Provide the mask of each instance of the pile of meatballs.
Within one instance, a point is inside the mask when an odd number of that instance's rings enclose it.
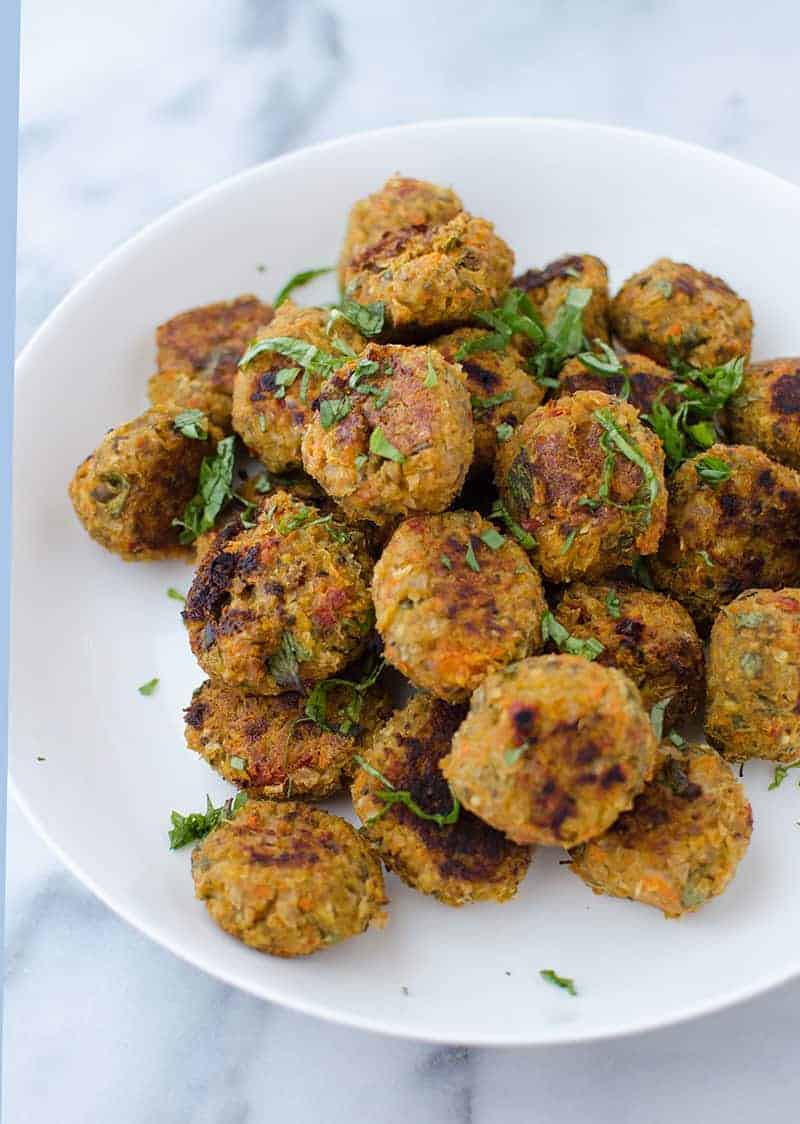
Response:
[[[285,957],[308,954],[387,920],[382,864],[413,888],[451,906],[513,898],[539,844],[567,849],[565,868],[598,893],[636,900],[677,918],[725,890],[747,848],[753,826],[750,805],[732,765],[758,756],[787,768],[800,754],[800,358],[751,363],[751,307],[723,281],[693,266],[662,259],[626,280],[612,301],[604,262],[578,253],[515,276],[514,254],[488,220],[468,214],[454,191],[397,175],[351,209],[338,268],[341,296],[332,307],[302,307],[289,296],[272,308],[251,295],[184,312],[157,329],[158,371],[149,381],[149,410],[108,434],[76,471],[69,493],[80,522],[98,543],[128,560],[194,556],[196,569],[182,614],[191,648],[206,677],[185,710],[187,746],[245,795],[226,810],[192,850],[196,893],[222,928],[256,949]],[[721,374],[733,375],[722,409],[698,424],[681,406]],[[316,803],[349,789],[361,830]],[[684,425],[678,454],[654,420],[660,412]],[[709,744],[687,741],[680,731],[702,720]]]

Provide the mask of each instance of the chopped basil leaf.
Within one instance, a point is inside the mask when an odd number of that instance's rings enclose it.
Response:
[[[551,611],[547,610],[542,616],[541,627],[543,644],[552,641],[560,651],[579,656],[591,661],[595,660],[604,650],[604,646],[594,638],[582,639],[572,636],[568,631],[555,617]]]
[[[530,741],[526,740],[521,745],[504,750],[504,759],[506,764],[510,766],[516,764],[525,751],[530,748]]]
[[[273,308],[278,308],[294,290],[309,283],[318,277],[332,273],[332,267],[324,267],[322,268],[314,268],[302,271],[296,274],[284,285],[276,296],[273,303]]]
[[[169,832],[170,849],[177,849],[204,837],[224,820],[230,820],[247,801],[247,793],[240,792],[235,796],[228,799],[220,807],[215,807],[207,795],[206,813],[192,813],[185,815],[173,810],[171,814],[172,827]]]
[[[466,563],[470,569],[471,569],[475,572],[480,572],[480,566],[475,555],[474,549],[472,541],[466,547],[465,557]]]
[[[452,563],[450,559],[447,555],[443,554],[440,557],[440,561],[443,567],[450,571],[452,570]]]
[[[212,528],[225,502],[232,497],[232,482],[234,467],[236,435],[231,435],[219,441],[216,454],[204,458],[199,472],[197,492],[185,507],[182,518],[173,520],[173,525],[181,527],[180,542],[185,545],[192,543],[197,537]]]
[[[329,324],[341,316],[357,329],[363,336],[372,337],[379,335],[383,331],[385,320],[385,305],[381,302],[374,302],[363,305],[346,295],[339,304],[332,309]]]
[[[615,351],[604,341],[600,339],[594,339],[594,345],[601,354],[589,351],[579,353],[577,357],[581,364],[589,370],[604,377],[621,377],[623,381],[620,389],[617,393],[617,397],[627,401],[630,396],[631,386],[629,372]]]
[[[430,349],[428,349],[427,356],[427,372],[422,385],[427,389],[432,389],[438,384],[438,377],[431,359]]]
[[[265,470],[257,479],[254,486],[256,491],[260,494],[268,494],[272,488],[272,483],[268,474]]]
[[[577,528],[573,528],[567,535],[559,553],[562,556],[566,554],[571,550],[578,532]]]
[[[323,730],[348,736],[357,731],[368,690],[377,682],[385,667],[385,661],[381,659],[357,682],[340,678],[333,678],[316,683],[306,701],[303,718],[294,723],[310,721]],[[337,687],[347,689],[350,693],[350,699],[339,709],[335,723],[330,722],[328,716],[328,694]]]
[[[138,689],[139,693],[144,696],[151,696],[155,691],[159,684],[160,680],[157,676],[143,684]]]
[[[605,431],[600,443],[606,454],[603,470],[602,480],[597,497],[602,503],[612,506],[620,506],[627,510],[644,510],[649,513],[660,491],[660,484],[653,468],[630,437],[624,433],[614,418],[612,411],[608,407],[594,411],[594,417]],[[617,452],[619,452],[640,469],[643,475],[646,492],[646,502],[617,505],[610,497]]]
[[[480,397],[472,394],[470,398],[473,414],[481,415],[490,411],[496,406],[501,405],[513,399],[514,395],[513,392],[509,391],[486,397]]]
[[[240,771],[246,769],[246,762],[244,758],[240,756],[234,755],[229,758],[229,763],[231,768]]]
[[[367,463],[369,458],[367,454],[358,454],[355,459],[355,465],[356,469],[360,471]]]
[[[726,481],[731,475],[732,468],[723,458],[712,456],[705,456],[695,461],[695,469],[700,480],[713,486]]]
[[[646,562],[644,557],[640,555],[635,558],[631,566],[632,574],[636,582],[648,590],[654,591],[655,587]]]
[[[506,541],[505,537],[493,528],[491,528],[480,535],[480,539],[492,550],[497,550],[501,548]]]
[[[395,446],[391,444],[385,436],[381,427],[376,427],[372,432],[370,436],[369,449],[371,453],[400,464],[405,463],[406,457]]]
[[[549,386],[567,359],[581,351],[584,346],[583,323],[583,312],[592,297],[592,290],[588,288],[571,287],[546,330],[546,338],[528,362],[529,367],[539,382]]]
[[[744,357],[739,357],[717,367],[697,368],[685,362],[674,349],[670,361],[676,379],[657,395],[649,414],[642,414],[642,420],[652,428],[661,439],[670,469],[674,470],[699,449],[706,449],[717,441],[717,416],[740,386],[744,373]],[[667,392],[678,399],[678,405],[670,411],[663,400]]]
[[[284,631],[278,650],[273,654],[269,661],[268,668],[269,673],[279,686],[300,691],[303,687],[299,672],[299,662],[309,658],[309,654],[299,643],[290,631]]]
[[[714,564],[707,551],[705,550],[697,550],[696,553],[701,559],[708,568],[713,568]]]
[[[612,619],[620,619],[621,613],[621,606],[619,598],[617,594],[614,590],[609,590],[605,600],[607,610]]]
[[[342,357],[332,355],[302,340],[290,337],[275,337],[256,340],[247,348],[238,365],[240,369],[246,368],[255,358],[266,353],[274,353],[290,360],[311,375],[319,377],[323,381],[329,379],[343,363]]]
[[[349,399],[345,398],[330,398],[321,400],[319,407],[319,413],[320,423],[325,430],[329,429],[333,426],[341,421],[349,414],[351,407],[351,403]]]
[[[578,995],[573,979],[560,976],[552,969],[542,969],[539,974],[546,981],[566,991],[569,995],[574,997]]]
[[[186,600],[186,597],[173,587],[169,587],[166,592],[167,597],[185,604]]]
[[[666,299],[668,299],[672,296],[673,288],[670,281],[663,279],[655,279],[653,283],[655,287],[659,290]]]
[[[800,768],[800,761],[786,765],[779,764],[775,767],[772,782],[768,785],[768,790],[772,790],[778,788],[786,778],[791,769]]]
[[[365,827],[382,816],[392,804],[402,804],[420,819],[436,823],[440,827],[452,824],[458,820],[460,812],[460,803],[456,795],[452,794],[453,804],[449,813],[429,813],[425,811],[414,801],[409,790],[397,790],[388,779],[360,755],[354,755],[354,759],[359,766],[372,777],[380,781],[384,788],[374,794],[386,804],[385,808],[367,821]]]
[[[663,739],[664,716],[667,708],[672,700],[673,696],[669,696],[655,703],[650,712],[650,722],[656,737],[659,742]]]
[[[498,500],[494,503],[489,518],[500,521],[504,524],[512,536],[524,549],[531,551],[535,549],[536,545],[535,539],[517,523],[513,519],[502,501]]]
[[[673,729],[668,733],[667,738],[672,744],[678,748],[683,748],[688,744],[685,738],[677,731]]]
[[[495,426],[495,429],[497,440],[502,443],[507,442],[512,436],[514,431],[514,427],[507,423],[501,423]]]
[[[177,414],[173,421],[173,425],[176,430],[187,438],[205,441],[208,437],[208,420],[205,414],[199,409],[187,409]]]

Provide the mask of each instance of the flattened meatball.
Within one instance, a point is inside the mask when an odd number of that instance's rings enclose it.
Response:
[[[796,469],[800,469],[800,357],[769,360],[753,364],[746,369],[739,389],[728,402],[727,413],[732,439],[739,443],[756,446],[773,458]]]
[[[685,263],[677,263],[663,257],[626,281],[611,304],[611,323],[614,334],[628,350],[645,354],[658,363],[667,365],[673,351],[696,366],[717,366],[741,355],[749,360],[753,325],[750,306],[722,280]]]
[[[523,550],[475,512],[453,511],[438,515],[410,517],[396,530],[375,567],[373,589],[377,627],[383,639],[386,659],[416,685],[450,702],[466,698],[491,671],[541,649],[541,618],[546,607],[540,579]]]
[[[632,803],[653,771],[657,743],[636,687],[622,672],[570,655],[546,655],[519,661],[488,677],[473,695],[468,716],[455,734],[452,751],[441,762],[442,771],[464,806],[516,842],[574,846],[604,832]]]
[[[674,409],[678,404],[677,396],[670,389],[674,379],[672,372],[654,362],[645,356],[627,354],[618,357],[625,373],[606,376],[590,370],[577,358],[569,359],[559,373],[559,396],[570,395],[583,390],[599,390],[616,397],[625,397],[636,410],[643,414],[651,412],[656,397],[670,409]]]
[[[741,785],[732,774],[730,768],[709,746],[689,745],[678,751],[664,744],[659,751],[659,770],[629,811],[623,813],[605,834],[571,851],[571,868],[595,893],[635,900],[662,910],[666,918],[674,918],[696,910],[727,887],[747,849],[752,831],[752,812]]]
[[[211,916],[222,929],[258,951],[284,957],[307,955],[366,930],[369,925],[384,926],[386,898],[380,864],[374,854],[349,823],[316,807],[295,803],[249,800],[230,821],[223,821],[193,850],[192,871],[197,897],[205,902]]]
[[[597,338],[609,341],[608,316],[609,296],[607,267],[601,259],[588,254],[564,256],[550,263],[541,270],[529,269],[514,280],[514,285],[525,291],[539,310],[546,324],[550,324],[565,300],[570,289],[575,287],[592,289],[592,296],[583,313],[584,335],[590,342]]]

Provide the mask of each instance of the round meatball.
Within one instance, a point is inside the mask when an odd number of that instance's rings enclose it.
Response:
[[[176,413],[191,409],[200,410],[224,435],[232,432],[231,416],[232,410],[231,393],[219,387],[202,375],[191,374],[181,369],[168,369],[154,374],[148,381],[148,399],[153,406],[166,408]]]
[[[514,896],[531,860],[531,848],[515,844],[461,807],[454,822],[441,825],[418,815],[403,803],[388,803],[379,795],[388,791],[405,791],[421,812],[446,817],[453,811],[454,798],[440,771],[439,762],[450,749],[453,735],[466,714],[466,706],[452,706],[424,694],[418,694],[382,729],[364,758],[372,772],[360,767],[352,787],[353,805],[364,826],[361,833],[376,849],[385,865],[408,885],[453,907],[481,900],[505,901]]]
[[[597,660],[600,665],[616,667],[625,673],[639,689],[643,705],[648,712],[658,703],[671,699],[665,714],[665,728],[695,711],[702,698],[704,667],[703,649],[691,616],[679,603],[664,595],[628,583],[612,581],[591,585],[576,583],[566,588],[555,613],[557,619],[573,637],[583,641],[592,637],[604,646]]]
[[[753,590],[743,594],[722,609],[711,631],[708,660],[708,706],[705,723],[707,738],[729,759],[741,761],[751,758],[763,758],[784,764],[800,762],[800,588],[776,590]]]
[[[568,654],[530,657],[489,676],[473,695],[468,716],[454,736],[452,751],[441,762],[442,771],[462,805],[518,843],[575,845],[602,833],[629,807],[653,771],[657,743],[636,687],[623,673]]]
[[[102,546],[128,560],[152,560],[187,554],[180,542],[180,528],[174,525],[197,490],[199,472],[203,459],[214,452],[214,439],[199,440],[186,437],[174,427],[175,411],[153,407],[133,420],[108,432],[98,447],[78,468],[69,485],[69,495],[78,518],[92,538]]]
[[[650,571],[655,584],[684,604],[700,626],[707,626],[720,608],[749,587],[777,588],[800,581],[800,473],[773,461],[759,450],[745,446],[718,445],[682,464],[672,477],[666,530],[657,556],[650,561]],[[721,461],[731,470],[726,480],[705,477],[704,464]]]
[[[550,263],[541,270],[530,269],[514,280],[514,285],[526,292],[539,311],[545,323],[550,324],[563,304],[571,288],[587,288],[592,290],[592,295],[583,312],[583,334],[590,342],[598,338],[608,342],[609,337],[608,318],[609,296],[607,267],[601,259],[587,254],[579,255],[565,255]]]
[[[632,809],[623,813],[605,834],[571,850],[571,868],[595,893],[635,900],[662,910],[667,918],[695,911],[711,898],[721,894],[731,880],[748,847],[752,829],[752,813],[743,788],[724,761],[707,745],[688,745],[679,750],[664,744],[659,751],[659,766],[654,778],[637,798]]]
[[[325,369],[301,368],[295,359],[270,350],[257,355],[237,372],[233,394],[233,426],[253,454],[263,461],[269,471],[279,473],[302,466],[301,440],[311,418],[312,404],[317,398],[323,385]],[[290,338],[318,349],[326,358],[337,354],[343,364],[348,356],[336,350],[336,343],[326,331],[329,311],[319,308],[300,308],[287,299],[278,309],[268,329],[258,340]],[[365,340],[345,319],[336,322],[334,335],[351,352],[361,351]]]
[[[326,384],[314,405],[314,413],[303,440],[303,466],[350,517],[384,525],[414,511],[437,512],[447,508],[462,487],[473,455],[473,425],[469,398],[457,369],[432,348],[369,344],[360,359],[350,361]]]
[[[205,902],[212,919],[224,930],[258,951],[284,957],[304,956],[364,931],[372,924],[383,928],[387,901],[379,860],[349,823],[318,808],[303,804],[250,800],[229,820],[222,821],[192,852],[192,873],[197,897]]]
[[[459,358],[461,348],[487,335],[483,328],[462,328],[433,340],[431,345],[459,370],[471,400],[474,425],[474,468],[480,470],[493,468],[498,447],[509,440],[514,430],[544,399],[545,390],[525,368],[525,361],[521,353],[511,344],[501,351],[485,350]]]
[[[448,222],[438,225],[391,231],[353,257],[344,272],[347,295],[363,305],[378,301],[384,305],[386,333],[394,340],[410,340],[468,323],[476,313],[495,307],[512,280],[514,254],[507,244],[495,234],[493,224],[462,211]]]
[[[750,306],[722,280],[685,263],[677,263],[663,257],[626,281],[611,304],[610,316],[613,333],[628,350],[645,354],[660,364],[668,364],[674,354],[699,367],[713,367],[740,356],[749,359],[753,326]]]
[[[778,461],[800,470],[800,358],[783,358],[753,364],[746,369],[740,387],[727,404],[727,416],[732,438],[737,442],[756,446]]]
[[[599,391],[583,391],[547,403],[533,412],[517,430],[498,460],[497,482],[504,502],[513,519],[535,538],[540,569],[552,581],[568,581],[583,577],[599,577],[640,556],[656,552],[666,519],[667,495],[663,480],[664,453],[659,439],[642,424],[634,407]]]
[[[354,773],[353,753],[364,753],[378,725],[392,713],[386,690],[380,687],[362,691],[338,681],[319,685],[313,698],[292,692],[267,699],[210,679],[194,692],[191,703],[185,711],[185,734],[188,747],[202,756],[221,777],[260,797],[323,799],[341,790]],[[318,721],[309,719],[307,709],[315,709],[317,702],[321,708]]]
[[[369,245],[379,240],[389,233],[418,228],[435,227],[455,218],[463,208],[458,195],[450,189],[420,180],[396,175],[389,178],[380,190],[354,204],[350,212],[339,264],[339,281],[344,288],[348,264]]]
[[[541,619],[546,606],[540,578],[523,549],[475,512],[453,511],[438,515],[410,517],[396,530],[375,567],[372,586],[377,628],[382,637],[386,659],[416,685],[451,703],[466,698],[490,672],[542,648]]]
[[[197,662],[210,677],[258,694],[275,695],[336,674],[362,651],[374,620],[369,588],[372,566],[360,531],[283,492],[277,492],[255,516],[255,526],[243,529],[236,521],[219,534],[201,562],[188,593],[183,616]]]
[[[673,373],[644,356],[630,354],[618,356],[625,373],[606,375],[590,370],[576,357],[567,361],[558,375],[559,396],[570,395],[583,390],[598,390],[620,398],[625,398],[641,414],[651,413],[656,398],[671,410],[677,407],[678,399],[671,387],[674,380]]]

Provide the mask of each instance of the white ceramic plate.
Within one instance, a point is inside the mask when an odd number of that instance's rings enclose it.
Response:
[[[793,779],[769,793],[766,765],[748,765],[745,780],[756,813],[753,845],[729,891],[698,914],[673,923],[640,905],[595,897],[559,863],[559,851],[540,851],[515,902],[450,909],[407,889],[390,875],[391,916],[387,931],[370,933],[311,958],[287,962],[257,954],[219,931],[193,896],[188,851],[169,853],[166,836],[170,809],[193,810],[227,791],[200,759],[183,748],[181,712],[200,678],[167,586],[187,587],[191,570],[180,564],[124,564],[91,543],[74,518],[66,496],[66,481],[107,429],[141,412],[154,359],[153,326],[182,309],[252,289],[269,298],[292,272],[335,261],[348,206],[397,170],[455,186],[471,211],[490,217],[516,250],[519,269],[546,262],[564,251],[592,251],[609,261],[613,284],[663,254],[717,271],[753,302],[757,357],[800,352],[796,267],[800,256],[800,190],[765,173],[704,150],[643,134],[562,121],[503,119],[431,123],[355,136],[287,156],[235,178],[182,206],[116,251],[60,305],[19,359],[16,409],[12,727],[11,764],[15,793],[32,820],[70,869],[120,915],[183,958],[256,995],[354,1026],[434,1040],[482,1044],[544,1044],[596,1039],[665,1025],[748,997],[799,973],[800,795]],[[575,978],[580,994],[573,999],[539,979],[541,967]],[[141,697],[136,687],[156,675],[162,683],[154,697]],[[332,287],[318,282],[307,300],[330,298]]]

